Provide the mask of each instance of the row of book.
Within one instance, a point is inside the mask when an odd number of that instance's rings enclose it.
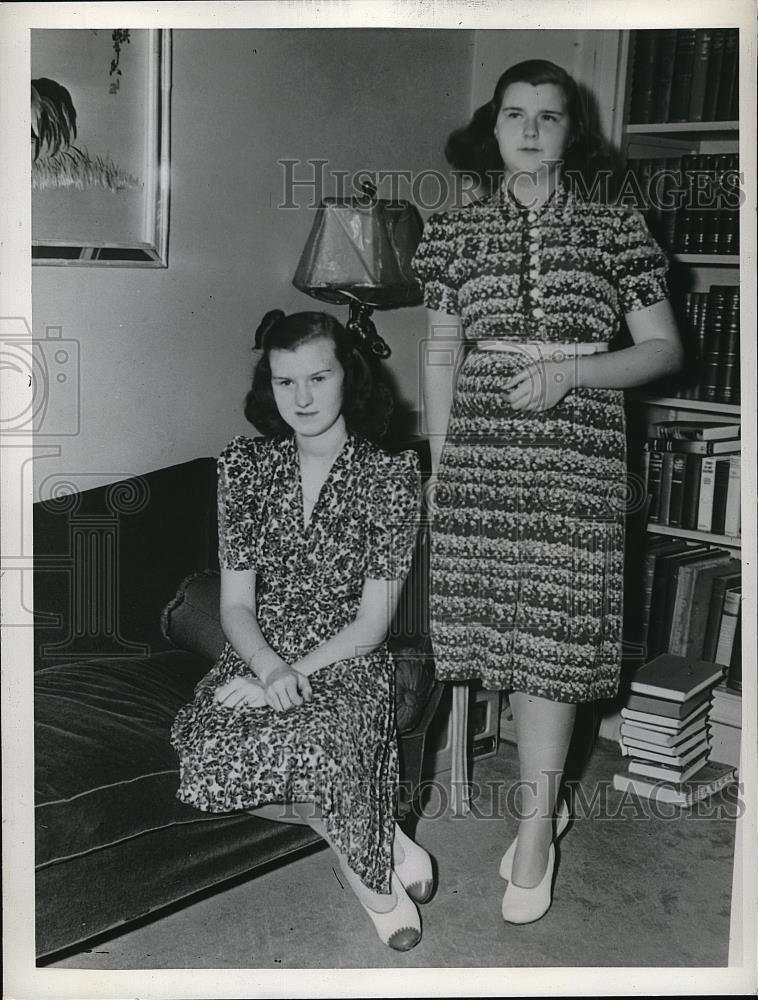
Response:
[[[624,196],[633,199],[644,213],[651,231],[662,244],[674,253],[690,254],[735,255],[739,253],[739,215],[740,201],[738,154],[702,154],[660,158],[631,158],[627,164],[630,179],[624,186]]]
[[[638,668],[631,680],[631,692],[621,713],[621,753],[628,758],[626,771],[614,775],[614,786],[621,791],[632,791],[638,795],[684,805],[709,796],[736,778],[735,765],[730,762],[717,762],[710,739],[710,719],[713,701],[712,692],[721,679],[721,669],[713,664],[679,656],[661,655]]]
[[[738,57],[739,43],[738,30],[730,28],[702,28],[698,29],[675,29],[637,30],[635,36],[629,121],[633,124],[676,122],[732,121],[738,120]]]
[[[678,421],[660,421],[650,425],[644,452],[647,496],[647,518],[649,523],[738,537],[741,525],[741,445],[739,424]]]
[[[667,653],[719,664],[725,671],[728,685],[736,690],[741,689],[741,630],[742,592],[741,563],[729,551],[683,540],[658,536],[651,539],[643,558],[642,627],[648,658]]]
[[[708,292],[689,292],[674,301],[678,324],[684,343],[686,360],[684,370],[677,378],[676,396],[718,403],[740,404],[740,292],[738,286],[721,285],[711,287]]]

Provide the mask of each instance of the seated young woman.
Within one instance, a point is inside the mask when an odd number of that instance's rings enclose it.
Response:
[[[398,776],[393,664],[385,641],[414,547],[421,492],[417,456],[410,450],[393,456],[372,442],[386,427],[392,400],[378,370],[337,320],[325,313],[272,311],[265,316],[256,334],[256,346],[262,349],[246,404],[246,417],[264,436],[233,438],[219,457],[219,553],[221,569],[221,619],[228,641],[218,661],[196,688],[194,701],[178,712],[171,738],[180,759],[179,799],[204,811],[250,810],[270,820],[308,823],[332,847],[348,882],[386,945],[407,951],[421,940],[421,923],[415,903],[427,901],[434,887],[430,857],[394,823]]]

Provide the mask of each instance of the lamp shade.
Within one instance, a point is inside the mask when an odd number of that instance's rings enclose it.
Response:
[[[421,301],[421,290],[412,273],[410,264],[422,234],[422,222],[414,206],[405,201],[371,200],[361,198],[331,199],[323,200],[320,205],[293,280],[295,287],[313,297],[332,303],[344,303],[347,297],[352,297],[368,305],[378,308],[417,304]]]

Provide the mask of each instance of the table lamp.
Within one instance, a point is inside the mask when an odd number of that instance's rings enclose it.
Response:
[[[407,201],[377,199],[374,185],[364,185],[365,197],[324,199],[317,210],[315,219],[293,279],[296,288],[317,299],[335,304],[349,304],[350,312],[347,328],[377,358],[389,358],[390,348],[379,335],[370,317],[373,310],[420,304],[421,288],[413,276],[410,265],[422,233],[422,223],[416,208]]]

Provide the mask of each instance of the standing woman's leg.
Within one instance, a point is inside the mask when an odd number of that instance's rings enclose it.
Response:
[[[521,818],[519,823],[517,844],[512,866],[512,881],[515,885],[530,888],[539,884],[547,868],[549,848],[554,834],[553,820],[559,788],[572,735],[577,705],[553,701],[521,692],[512,692],[509,697],[515,722],[521,782],[520,803]]]

